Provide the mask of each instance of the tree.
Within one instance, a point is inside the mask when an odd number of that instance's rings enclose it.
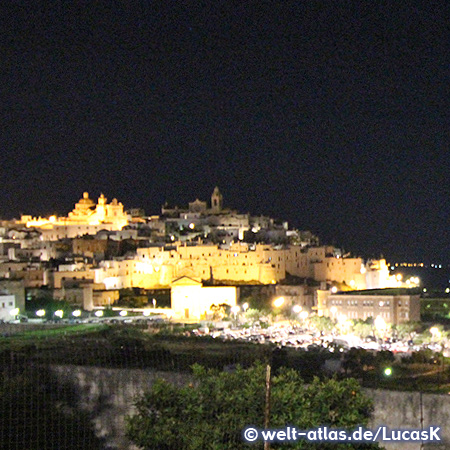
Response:
[[[259,364],[248,369],[239,368],[232,373],[209,370],[197,365],[193,367],[194,382],[181,388],[161,380],[157,381],[149,392],[140,397],[135,403],[137,414],[127,418],[127,435],[139,448],[151,450],[230,450],[252,448],[256,446],[245,443],[241,436],[242,430],[250,424],[262,428],[264,423],[265,393],[265,368]],[[341,381],[333,380],[321,381],[316,378],[307,386],[293,369],[283,369],[272,379],[270,428],[281,428],[293,423],[299,429],[309,429],[320,426],[350,428],[367,424],[372,408],[371,401],[362,394],[359,384],[351,379]],[[316,449],[379,448],[377,444],[367,445],[319,443],[312,444],[305,441],[298,441],[289,445],[271,444],[272,449]]]
[[[373,329],[372,325],[360,319],[359,320],[355,320],[353,326],[353,331],[355,335],[361,338],[364,338],[372,334],[373,334]]]
[[[227,303],[217,304],[219,305],[211,304],[210,309],[213,313],[212,321],[213,320],[222,320],[229,315],[230,311],[230,307]]]
[[[408,338],[409,340],[413,340],[415,336],[417,336],[418,332],[420,329],[420,324],[413,322],[405,322],[407,323],[403,323],[396,325],[395,330],[398,337],[398,338],[403,339]]]
[[[91,416],[86,412],[82,410],[77,393],[73,387],[66,383],[61,382],[48,368],[42,365],[38,366],[28,363],[10,351],[5,351],[0,354],[0,449],[7,449],[20,448],[30,450],[44,450],[65,449],[82,450],[88,448],[94,450],[99,450],[105,448],[105,443],[100,439],[96,435]]]
[[[310,317],[310,321],[311,325],[315,327],[318,331],[322,333],[324,332],[328,332],[332,331],[335,326],[334,322],[328,317],[322,316],[316,316],[318,315]]]
[[[266,320],[267,315],[262,311],[257,309],[252,309],[252,308],[247,310],[244,314],[244,316],[246,320],[251,322],[251,325],[253,325],[257,322],[261,321],[262,319]]]
[[[363,377],[365,372],[371,367],[375,365],[376,358],[372,353],[360,348],[353,347],[345,354],[343,364],[346,374],[355,377]]]

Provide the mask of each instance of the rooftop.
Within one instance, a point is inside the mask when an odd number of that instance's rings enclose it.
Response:
[[[374,289],[351,291],[345,291],[339,292],[333,295],[384,295],[388,296],[403,295],[416,295],[420,294],[420,289],[416,288],[387,288],[385,289]]]

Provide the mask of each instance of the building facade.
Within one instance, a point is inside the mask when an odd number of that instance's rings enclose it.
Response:
[[[121,229],[128,224],[128,217],[124,210],[123,205],[116,200],[118,199],[113,199],[111,203],[107,203],[107,199],[102,193],[99,198],[97,204],[90,198],[88,193],[84,192],[82,197],[75,205],[74,209],[65,217],[50,216],[49,218],[34,218],[28,215],[23,215],[20,222],[28,227],[40,229],[43,240],[57,240],[65,238],[72,238],[88,234],[95,234],[99,231],[104,230],[112,231]]]
[[[411,321],[417,322],[420,321],[420,295],[386,295],[381,291],[378,293],[361,293],[356,295],[351,293],[332,295],[327,298],[323,314],[335,319],[365,320],[369,318],[375,319],[380,318],[385,322],[395,325]]]

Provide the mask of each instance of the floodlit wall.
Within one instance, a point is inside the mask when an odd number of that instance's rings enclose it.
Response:
[[[340,258],[329,256],[329,247],[315,248],[302,250],[300,246],[292,246],[288,248],[278,248],[268,245],[250,245],[242,243],[233,244],[228,248],[223,248],[210,244],[201,244],[192,246],[176,244],[165,246],[139,248],[134,259],[103,261],[98,268],[89,271],[90,275],[78,273],[63,274],[59,272],[55,273],[55,287],[60,288],[62,277],[91,278],[97,283],[104,283],[106,289],[116,289],[134,287],[149,289],[170,287],[173,280],[182,276],[187,276],[201,280],[211,280],[227,283],[275,284],[286,278],[287,274],[305,278],[312,278],[318,281],[345,283],[353,289],[366,289],[366,269],[361,258]],[[384,287],[381,279],[384,273],[377,278],[380,285],[374,287]],[[370,269],[373,273],[377,269]]]

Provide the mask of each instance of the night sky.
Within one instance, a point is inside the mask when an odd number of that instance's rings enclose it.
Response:
[[[197,198],[208,200],[215,184],[222,190],[225,205],[246,212],[276,216],[296,227],[317,233],[325,243],[337,244],[358,255],[401,260],[450,263],[450,164],[450,2],[446,1],[213,1],[154,1],[53,2],[3,1],[0,7],[1,198],[0,217],[9,219],[23,213],[46,215],[52,213],[67,214],[86,189],[94,199],[102,192],[110,199],[116,197],[127,207],[143,207],[148,214],[158,214],[164,201],[182,205]]]

